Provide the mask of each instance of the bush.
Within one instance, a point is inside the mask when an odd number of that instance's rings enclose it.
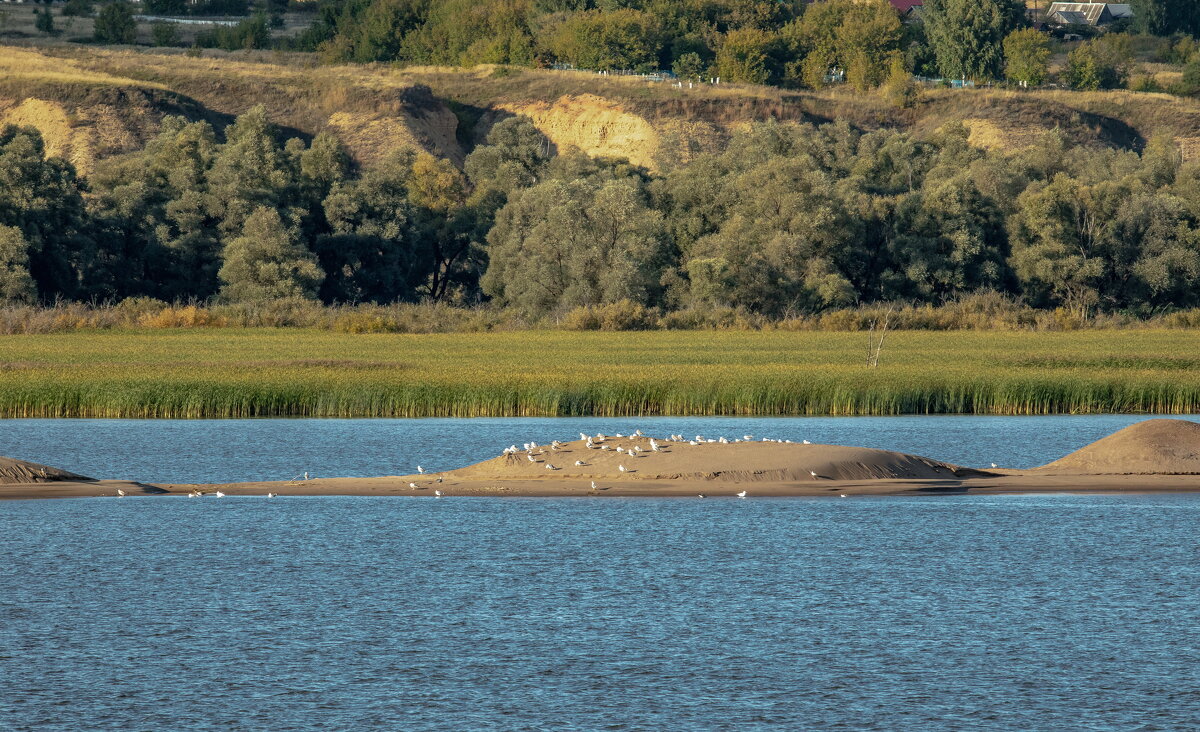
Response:
[[[657,328],[660,320],[656,311],[629,300],[622,300],[608,305],[578,307],[569,312],[563,320],[562,327],[568,330],[591,330],[614,331],[646,330]]]
[[[130,45],[136,42],[136,24],[134,20],[132,7],[129,3],[120,1],[107,4],[100,11],[96,18],[94,32],[95,40],[101,43]]]
[[[65,17],[87,17],[91,16],[94,10],[94,3],[90,0],[68,0],[63,7],[62,14]]]
[[[360,334],[385,333],[398,333],[404,330],[396,320],[378,313],[358,311],[350,311],[336,317],[333,322],[332,330],[343,333]]]
[[[154,45],[159,47],[172,46],[176,45],[179,40],[179,34],[176,24],[167,22],[159,22],[152,25],[151,30],[151,34]]]

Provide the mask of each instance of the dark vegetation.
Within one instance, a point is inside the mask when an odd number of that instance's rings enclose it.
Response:
[[[1095,312],[1147,315],[1200,306],[1200,166],[1184,165],[1169,138],[1153,138],[1142,153],[1096,148],[1068,149],[1054,132],[1018,153],[988,152],[968,145],[966,130],[953,124],[926,138],[890,130],[862,133],[841,122],[822,126],[763,123],[736,135],[726,149],[652,174],[620,160],[595,159],[573,150],[558,151],[523,117],[501,121],[466,159],[465,172],[429,154],[399,153],[366,170],[357,169],[331,134],[281,141],[260,107],[238,118],[220,140],[208,123],[171,118],[144,151],[106,160],[86,182],[64,160],[46,157],[37,131],[11,127],[0,134],[0,296],[9,303],[155,298],[162,301],[264,302],[286,298],[341,303],[423,302],[494,307],[529,321],[570,317],[586,328],[626,319],[630,328],[656,323],[662,313],[698,314],[694,325],[710,324],[704,314],[733,313],[768,319],[807,317],[878,302],[942,304],[991,293],[1016,307],[1062,308],[1080,318]]]

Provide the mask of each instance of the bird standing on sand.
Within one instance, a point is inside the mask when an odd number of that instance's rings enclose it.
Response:
[[[536,463],[536,459],[534,457],[531,453],[527,453],[527,457],[529,462],[534,463]]]
[[[558,468],[552,464],[546,463],[545,468],[548,470],[557,470]]]
[[[803,444],[807,445],[812,444],[809,440],[807,440],[807,439],[803,441]]]
[[[219,498],[221,497],[225,497],[226,494],[218,490],[215,493],[215,497]]]
[[[121,489],[117,489],[117,496],[119,497],[123,497],[127,494]]]
[[[591,481],[591,490],[594,491],[598,490],[597,485],[595,481]]]
[[[618,466],[618,470],[621,472],[627,472],[627,469],[623,464]]]
[[[845,498],[849,497],[847,496],[849,495],[842,493],[844,494],[840,494],[840,497]]]
[[[409,485],[410,489],[417,489],[418,487],[416,483],[410,481]]]
[[[998,467],[997,463],[993,462],[990,464],[992,469],[998,468]]]
[[[575,461],[575,463],[576,466],[583,466],[584,464],[584,462],[580,460]]]
[[[201,497],[202,494],[198,491],[193,490],[188,493],[188,498],[194,498]]]
[[[267,493],[267,498],[273,498],[277,496],[279,494],[272,492]]]
[[[810,473],[811,477],[815,479],[819,477],[818,474],[813,471],[810,470]]]
[[[416,466],[416,467],[418,474],[424,474],[424,469],[421,465]]]
[[[744,490],[736,494],[737,497],[745,499],[747,495],[747,491]]]
[[[442,497],[443,493],[439,490],[435,490],[435,497],[439,497],[438,498]]]

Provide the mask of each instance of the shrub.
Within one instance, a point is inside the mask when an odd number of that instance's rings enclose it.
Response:
[[[130,45],[136,41],[136,24],[134,20],[132,7],[129,3],[120,1],[107,4],[100,11],[96,18],[94,30],[95,40],[101,43]]]
[[[159,47],[172,46],[177,45],[179,38],[179,34],[176,24],[167,22],[159,22],[152,25],[151,30],[151,34],[154,45]]]

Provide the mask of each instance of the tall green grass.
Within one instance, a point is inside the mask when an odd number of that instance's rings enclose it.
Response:
[[[611,333],[539,331],[457,334],[341,334],[318,329],[224,329],[210,330],[141,330],[0,337],[0,416],[209,418],[287,416],[366,417],[618,415],[866,415],[959,413],[1024,414],[1123,412],[1200,413],[1200,363],[1190,355],[1200,353],[1200,333],[1194,331],[960,332],[897,331],[889,335],[878,369],[865,367],[866,336],[862,333],[673,331]]]

